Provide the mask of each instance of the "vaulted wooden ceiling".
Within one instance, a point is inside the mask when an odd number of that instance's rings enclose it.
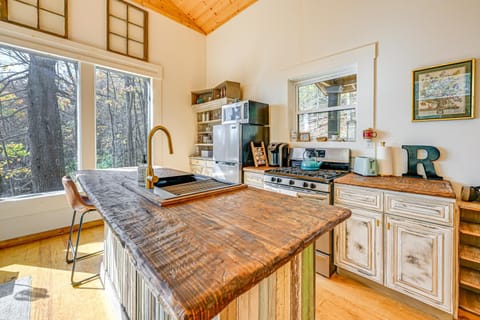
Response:
[[[229,20],[252,4],[258,0],[132,0],[145,7],[153,10],[178,22],[205,35],[210,33]]]

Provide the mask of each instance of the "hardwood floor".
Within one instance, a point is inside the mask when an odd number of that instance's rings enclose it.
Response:
[[[70,284],[70,271],[71,266],[66,264],[64,259],[68,235],[64,235],[23,245],[0,250],[0,284],[15,278],[31,276],[33,289],[31,319],[76,319],[80,320],[101,319],[121,319],[104,293],[102,284],[99,279],[74,289]],[[435,318],[426,314],[407,305],[380,294],[372,289],[344,276],[334,275],[330,280],[317,275],[316,282],[316,320],[359,320],[363,319],[374,320],[397,319],[434,320]],[[101,249],[103,237],[103,227],[96,227],[82,231],[82,240],[81,252],[91,252]],[[98,272],[101,256],[79,262],[77,276],[81,278]],[[479,317],[461,311],[458,319],[467,320],[480,320]]]
[[[27,244],[8,248],[0,250],[0,284],[13,278],[31,276],[33,289],[31,311],[31,319],[117,319],[113,309],[106,299],[101,281],[97,279],[78,288],[73,288],[70,284],[70,277],[71,265],[65,264],[65,257],[68,234]],[[90,229],[82,230],[82,239],[85,244],[80,246],[79,252],[95,252],[103,247],[103,226]],[[81,278],[98,272],[101,255],[78,263],[76,277]]]

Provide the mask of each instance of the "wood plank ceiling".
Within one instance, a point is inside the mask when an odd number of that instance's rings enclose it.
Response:
[[[153,10],[186,26],[203,34],[207,35],[213,31],[242,11],[258,0],[132,0],[145,7]]]

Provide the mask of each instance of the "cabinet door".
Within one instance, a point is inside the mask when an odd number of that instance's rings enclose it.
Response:
[[[377,212],[354,208],[349,208],[352,212],[351,217],[339,225],[335,228],[335,264],[344,269],[357,274],[381,284],[383,284],[383,261],[382,214]]]
[[[453,257],[452,253],[453,247],[452,228],[444,227],[403,218],[386,215],[385,221],[386,231],[386,264],[385,268],[386,276],[385,280],[386,286],[450,313],[452,312],[452,301]]]
[[[194,174],[203,174],[203,167],[195,165],[191,165],[190,168],[191,172]]]

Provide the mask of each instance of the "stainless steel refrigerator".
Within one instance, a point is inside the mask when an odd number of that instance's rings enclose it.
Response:
[[[227,124],[217,125],[213,127],[213,158],[215,162],[214,173],[214,178],[235,183],[242,183],[242,167],[254,165],[253,157],[250,142],[253,141],[256,145],[263,141],[267,146],[269,142],[269,127],[261,125],[235,123],[233,124]]]

